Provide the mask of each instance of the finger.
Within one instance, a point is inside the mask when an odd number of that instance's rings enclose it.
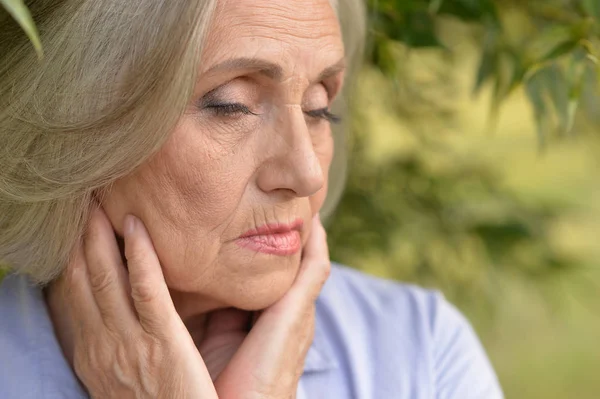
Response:
[[[83,242],[79,241],[76,246],[76,249],[64,273],[56,282],[56,287],[59,299],[66,308],[70,310],[72,323],[74,328],[89,330],[93,330],[102,324],[101,315],[94,298],[87,273],[87,268],[83,246]]]
[[[290,290],[289,294],[293,296],[298,295],[306,298],[313,302],[316,300],[322,288],[329,276],[331,268],[325,230],[321,223],[318,214],[313,219],[311,233],[303,253],[300,269],[295,281]]]
[[[244,341],[248,333],[247,327],[250,316],[250,312],[232,308],[215,310],[209,314],[206,327],[203,338],[197,346],[213,380],[217,378],[229,363]]]
[[[314,306],[308,306],[300,318],[286,313],[275,313],[267,311],[260,316],[256,324],[244,339],[242,333],[239,347],[223,345],[212,351],[219,354],[214,362],[210,360],[215,357],[208,347],[201,346],[201,354],[211,372],[211,376],[215,376],[215,386],[221,397],[237,397],[234,392],[228,392],[234,387],[236,391],[263,392],[269,392],[274,397],[283,397],[293,390],[302,374],[304,360],[313,340],[314,332]],[[218,360],[229,357],[231,359],[223,369]],[[226,383],[233,379],[239,383],[235,384]],[[239,379],[240,374],[248,377]],[[255,370],[251,373],[247,373],[249,369]],[[273,394],[272,389],[280,391]]]
[[[251,383],[254,387],[271,387],[276,384],[285,390],[289,385],[294,386],[302,373],[302,365],[314,336],[315,310],[315,301],[330,272],[330,264],[325,232],[317,216],[313,221],[312,231],[304,251],[299,272],[291,288],[281,300],[263,311],[229,364],[215,382],[218,391],[227,393],[228,385],[221,386],[221,380],[226,381],[228,377],[241,373],[249,367],[259,367],[260,372],[252,373]]]
[[[97,305],[104,322],[108,326],[119,329],[129,328],[129,323],[133,323],[136,319],[128,293],[129,289],[128,277],[122,261],[112,226],[103,209],[94,210],[87,232],[84,247],[90,286]]]
[[[176,312],[166,284],[158,258],[149,235],[141,220],[132,215],[127,215],[124,222],[125,254],[127,260],[132,299],[142,327],[150,334],[160,334],[175,321]]]
[[[260,340],[260,336],[269,336],[272,341],[272,350],[283,349],[287,346],[295,347],[304,350],[312,339],[315,309],[315,302],[330,272],[330,264],[325,231],[317,215],[313,220],[311,234],[304,251],[299,272],[292,286],[283,298],[269,308],[265,309],[255,323],[249,334],[248,346],[252,346],[253,340]]]

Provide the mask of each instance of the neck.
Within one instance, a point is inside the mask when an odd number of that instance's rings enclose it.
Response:
[[[228,307],[213,300],[201,295],[188,293],[172,290],[170,290],[170,294],[177,312],[187,328],[197,347],[204,338],[209,313],[218,309]]]

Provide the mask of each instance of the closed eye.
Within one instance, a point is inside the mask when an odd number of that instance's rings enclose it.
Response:
[[[204,108],[211,110],[215,115],[220,116],[232,116],[237,114],[252,115],[258,115],[250,110],[248,107],[240,103],[212,103],[205,106]]]
[[[239,103],[212,103],[207,105],[203,108],[210,110],[217,116],[234,116],[239,114],[248,115],[259,115],[251,111],[246,105]],[[341,117],[330,112],[330,111],[327,107],[303,112],[308,116],[312,118],[325,120],[331,123],[341,123]]]
[[[322,109],[318,109],[309,111],[305,111],[305,114],[312,118],[321,119],[325,120],[331,123],[336,123],[336,124],[341,122],[341,117],[330,112],[329,108],[320,108]]]

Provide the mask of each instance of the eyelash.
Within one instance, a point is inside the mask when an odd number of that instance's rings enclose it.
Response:
[[[232,116],[236,114],[253,115],[258,115],[250,110],[247,106],[237,103],[223,103],[221,104],[212,104],[205,107],[207,109],[211,110],[216,116]],[[316,109],[318,110],[305,111],[305,114],[312,118],[325,120],[331,123],[337,124],[341,122],[341,117],[330,112],[329,108]]]
[[[321,109],[313,110],[304,112],[308,115],[308,116],[319,119],[323,119],[329,122],[330,123],[337,124],[341,122],[341,117],[330,112],[331,111],[327,108],[323,108]]]
[[[204,107],[212,111],[215,115],[220,116],[231,116],[236,114],[253,115],[259,115],[249,110],[247,106],[237,103],[224,103],[220,104],[212,104]]]

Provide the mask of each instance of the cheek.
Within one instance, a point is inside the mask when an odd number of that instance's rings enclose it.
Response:
[[[326,198],[327,194],[329,179],[329,172],[332,161],[334,149],[333,140],[330,132],[327,132],[327,134],[322,136],[322,140],[315,140],[315,152],[319,159],[324,179],[324,185],[319,191],[309,198],[311,211],[313,215],[319,212]]]
[[[126,213],[131,213],[141,218],[149,231],[165,271],[165,276],[171,285],[178,286],[191,278],[186,273],[197,272],[196,264],[210,265],[218,255],[222,241],[223,232],[236,212],[247,184],[247,172],[243,166],[247,164],[245,157],[229,154],[223,146],[213,142],[202,132],[185,122],[175,131],[159,152],[133,174],[115,184],[111,193],[106,200],[106,207],[112,222],[120,222]],[[194,265],[188,264],[191,259],[195,259]]]
[[[154,163],[152,173],[156,176],[160,176],[163,181],[163,186],[167,186],[173,194],[171,201],[165,201],[165,206],[172,208],[171,204],[180,204],[171,210],[178,211],[179,215],[172,215],[180,222],[188,223],[196,220],[199,228],[218,231],[218,226],[231,216],[234,210],[238,205],[243,194],[247,179],[243,165],[245,164],[244,157],[231,154],[226,145],[214,141],[190,121],[186,121],[179,130],[174,133],[161,152],[160,161]]]

